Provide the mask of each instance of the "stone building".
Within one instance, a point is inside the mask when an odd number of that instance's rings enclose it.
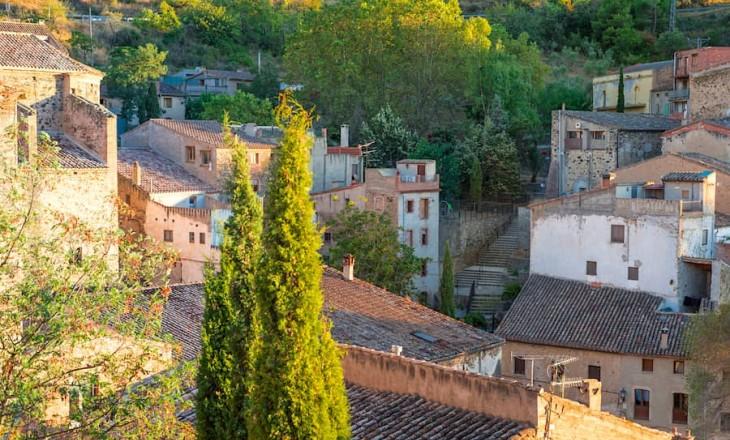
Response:
[[[171,282],[202,282],[204,265],[208,262],[218,263],[220,257],[218,247],[221,241],[222,222],[230,213],[229,205],[218,200],[220,190],[190,174],[183,167],[147,148],[124,148],[119,150],[119,196],[126,206],[119,223],[123,229],[144,234],[177,250],[178,259],[171,275]],[[216,219],[220,219],[221,224],[216,224]]]
[[[152,119],[122,135],[122,148],[147,148],[181,166],[190,174],[214,187],[221,187],[230,169],[232,150],[224,146],[222,126],[218,121],[188,120],[182,121],[163,119]],[[268,168],[273,152],[277,146],[279,131],[274,127],[263,127],[249,124],[232,128],[238,138],[247,143],[252,182],[258,193],[263,195]]]
[[[672,112],[681,118],[695,120],[699,118],[692,106],[691,96],[694,92],[694,77],[703,72],[711,70],[721,65],[730,63],[730,47],[705,47],[675,52],[674,58],[674,85],[673,90],[670,94],[670,100],[672,104]],[[699,83],[712,83],[718,80],[713,78],[714,74],[710,74],[708,79],[700,77]],[[717,116],[703,116],[707,117],[719,117]]]
[[[552,113],[551,146],[551,160],[546,189],[546,195],[554,197],[599,187],[604,174],[614,170],[661,154],[661,132],[679,126],[679,121],[672,120],[667,117],[657,115],[557,110]]]
[[[436,172],[436,164],[434,160],[409,160],[398,161],[395,168],[366,169],[366,209],[388,214],[401,231],[401,241],[412,247],[416,256],[427,259],[423,266],[420,274],[415,276],[413,282],[418,292],[425,294],[429,303],[434,305],[440,282],[439,217],[440,204],[439,199],[439,176]]]
[[[183,91],[186,97],[191,98],[197,98],[204,94],[222,94],[233,95],[239,90],[247,88],[253,81],[256,76],[247,70],[243,69],[235,71],[225,70],[217,70],[200,67],[192,69],[184,69],[174,74],[167,76],[163,81]]]
[[[577,400],[585,400],[585,393],[573,385],[576,380],[589,379],[600,381],[602,410],[651,427],[667,430],[675,427],[685,431],[691,421],[688,417],[688,394],[685,383],[687,361],[682,339],[691,318],[685,314],[665,312],[663,299],[646,292],[532,274],[495,332],[507,340],[502,352],[502,376],[538,386],[557,394],[564,392],[560,381],[566,382],[565,397]]]
[[[58,161],[60,166],[52,180],[53,186],[46,189],[40,196],[46,207],[64,215],[76,217],[90,226],[113,231],[118,225],[116,206],[117,141],[115,116],[99,104],[100,83],[103,73],[70,58],[64,50],[59,49],[44,27],[14,23],[0,23],[0,87],[3,91],[0,106],[0,157],[12,166],[34,158],[38,148],[39,135],[45,133],[59,146]],[[117,264],[117,251],[113,249],[108,260],[112,266]],[[13,128],[17,128],[17,136],[13,135]],[[83,256],[84,249],[79,248]]]
[[[156,85],[157,89],[157,97],[160,110],[160,117],[166,119],[185,120],[186,100],[184,93],[180,90],[163,82],[157,81]],[[120,134],[127,130],[128,127],[134,127],[140,124],[136,114],[132,116],[129,120],[123,119],[122,115],[123,101],[121,98],[109,96],[106,86],[101,86],[101,104],[103,105],[118,117],[120,126],[119,130]]]
[[[709,299],[715,231],[714,227],[716,174],[709,170],[696,173],[670,173],[664,176],[661,182],[637,182],[615,186],[533,204],[531,223],[530,273],[648,292],[664,298],[666,308],[673,310],[696,310]],[[555,257],[556,248],[566,250],[559,258]]]
[[[669,99],[669,93],[673,87],[673,60],[632,65],[624,69],[624,83],[625,103],[624,107],[626,112],[647,113],[666,115],[670,114]],[[593,78],[593,111],[615,111],[617,102],[619,78],[619,74],[616,72],[611,74]]]
[[[677,127],[662,134],[662,151],[665,153],[694,153],[703,155],[726,163],[730,163],[730,119],[716,119],[714,120],[701,120]]]

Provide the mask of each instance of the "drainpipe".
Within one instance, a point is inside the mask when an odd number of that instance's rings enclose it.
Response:
[[[562,108],[558,113],[558,150],[557,154],[558,164],[558,186],[559,184],[558,193],[561,196],[565,194],[565,186],[564,179],[565,175],[564,168],[565,164],[564,151],[564,128],[563,113],[565,110],[565,103],[563,103]]]

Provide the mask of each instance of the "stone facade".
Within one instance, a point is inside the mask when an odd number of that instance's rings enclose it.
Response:
[[[689,99],[689,106],[693,120],[705,119],[726,118],[730,117],[730,95],[728,92],[728,84],[730,84],[730,58],[728,64],[690,76],[690,87],[691,93]]]
[[[662,151],[665,153],[698,153],[725,162],[730,162],[730,126],[726,124],[720,124],[714,121],[699,121],[665,132],[662,136]]]

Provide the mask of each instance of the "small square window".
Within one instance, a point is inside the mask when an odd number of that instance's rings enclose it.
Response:
[[[673,366],[673,370],[674,374],[684,374],[684,361],[679,360],[681,361],[674,361]]]
[[[170,109],[168,108],[172,108],[172,98],[168,97],[164,97],[163,102],[164,100],[164,107]]]
[[[588,368],[588,378],[590,379],[594,379],[600,381],[601,379],[601,366],[589,365]]]
[[[206,242],[206,234],[202,232],[200,233],[199,234],[199,243],[201,244],[205,244]]]
[[[681,190],[681,199],[686,201],[689,200],[690,200],[690,194],[689,190]]]
[[[164,230],[163,234],[163,238],[165,242],[172,242],[173,240],[173,231],[171,230]]]
[[[611,225],[611,243],[624,243],[625,237],[625,229],[624,225]]]
[[[513,357],[513,373],[516,375],[525,375],[525,369],[526,371],[525,365],[526,363],[524,359],[517,357]]]
[[[644,358],[643,360],[642,358],[642,371],[645,372],[653,372],[653,359],[648,359]]]
[[[186,161],[189,162],[194,162],[196,158],[195,150],[195,146],[186,146]]]
[[[414,209],[414,201],[412,200],[407,200],[406,203],[406,212],[408,213],[412,213]]]
[[[189,232],[189,243],[195,243],[195,233],[193,232]]]
[[[632,280],[636,281],[639,280],[639,268],[637,267],[628,267],[628,280]]]
[[[586,264],[586,273],[587,275],[596,276],[597,274],[597,262],[593,261],[587,261]]]

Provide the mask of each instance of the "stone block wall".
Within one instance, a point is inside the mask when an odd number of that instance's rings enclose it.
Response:
[[[448,215],[441,215],[439,227],[439,250],[442,259],[446,244],[449,243],[455,271],[460,271],[465,267],[473,264],[478,258],[479,251],[490,242],[495,239],[498,232],[504,228],[511,219],[511,214],[504,212],[481,212],[466,210],[460,210]]]
[[[662,154],[662,150],[661,131],[622,131],[617,132],[617,160],[616,164],[618,169]]]
[[[728,84],[730,84],[730,66],[711,71],[708,71],[696,76],[692,76],[690,80],[690,89],[691,91],[689,101],[690,115],[693,120],[704,119],[717,119],[730,117],[730,94],[728,94]]]

